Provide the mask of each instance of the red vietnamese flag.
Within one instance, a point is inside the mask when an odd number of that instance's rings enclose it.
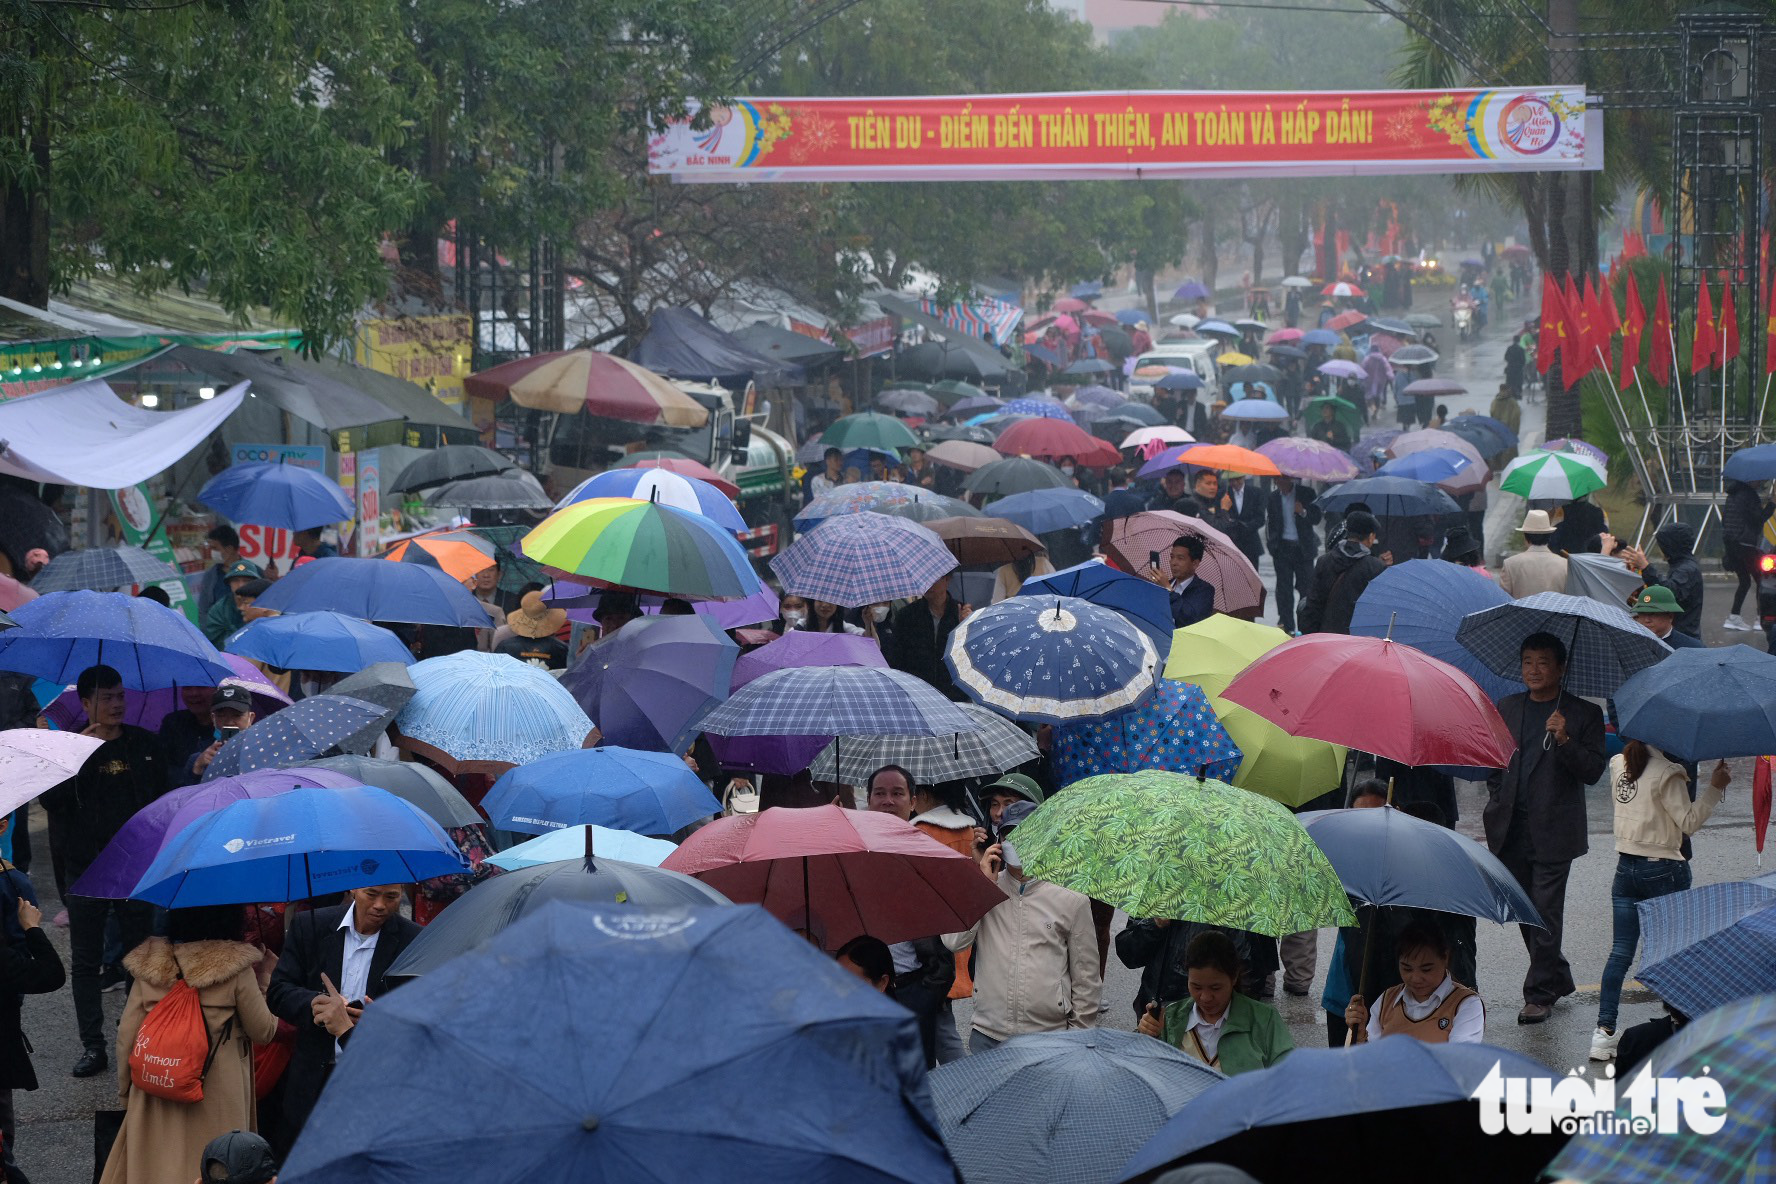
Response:
[[[1699,373],[1711,367],[1718,346],[1717,333],[1707,279],[1704,274],[1699,285],[1699,298],[1694,323],[1692,346],[1691,374]]]
[[[1770,290],[1771,300],[1766,303],[1765,362],[1764,370],[1767,377],[1776,372],[1776,280],[1773,280]]]
[[[1565,278],[1565,301],[1569,314],[1563,346],[1562,373],[1566,388],[1570,389],[1583,377],[1596,368],[1597,360],[1593,348],[1593,330],[1589,309],[1569,273]]]
[[[1543,272],[1543,289],[1537,342],[1536,365],[1539,373],[1546,375],[1555,362],[1562,340],[1561,323],[1564,318],[1563,302],[1558,287],[1549,273]]]
[[[1601,306],[1601,332],[1606,340],[1623,329],[1623,321],[1617,307],[1613,293],[1613,284],[1604,283],[1599,286]]]
[[[1740,337],[1731,283],[1724,284],[1720,318],[1720,326],[1717,341],[1717,357],[1719,365],[1723,369],[1740,354]]]
[[[1602,302],[1601,291],[1604,285],[1601,281],[1594,282],[1593,277],[1587,274],[1585,285],[1585,316],[1590,336],[1588,354],[1595,359],[1601,357],[1598,365],[1607,370],[1611,335],[1613,330],[1606,320]]]
[[[1640,299],[1633,269],[1629,267],[1626,271],[1626,280],[1624,298],[1625,315],[1621,321],[1623,340],[1620,369],[1620,386],[1627,386],[1633,379],[1633,372],[1640,362],[1642,332],[1645,326],[1645,311]]]
[[[1658,293],[1652,327],[1655,340],[1649,354],[1649,372],[1659,385],[1668,385],[1671,380],[1674,349],[1669,307],[1666,289],[1661,284]]]

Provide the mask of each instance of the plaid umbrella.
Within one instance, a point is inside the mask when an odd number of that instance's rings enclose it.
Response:
[[[937,535],[917,524],[900,518],[867,511],[841,516],[802,536],[769,563],[782,582],[783,591],[851,608],[919,595],[959,565]]]
[[[32,581],[32,588],[40,594],[59,591],[82,590],[108,591],[138,584],[144,585],[180,579],[182,574],[177,568],[137,547],[121,546],[68,551],[56,556]]]
[[[1072,723],[1056,728],[1051,756],[1057,785],[1099,775],[1153,769],[1209,776],[1223,781],[1234,777],[1244,757],[1221,724],[1201,688],[1187,682],[1161,680],[1154,698],[1141,707],[1102,719]]]
[[[1598,1184],[1651,1184],[1668,1181],[1758,1181],[1776,1178],[1776,1141],[1771,1138],[1776,1112],[1776,995],[1761,995],[1715,1011],[1689,1023],[1648,1057],[1647,1070],[1652,1077],[1707,1077],[1719,1083],[1726,1099],[1723,1128],[1703,1136],[1681,1124],[1678,1133],[1646,1134],[1628,1130],[1576,1135],[1548,1166],[1544,1175]],[[1617,1117],[1632,1118],[1634,1102],[1625,1096],[1628,1087],[1619,1087]]]
[[[1563,641],[1569,655],[1562,689],[1581,696],[1611,697],[1629,676],[1668,657],[1673,650],[1630,616],[1624,609],[1587,598],[1547,592],[1464,616],[1455,638],[1496,674],[1508,680],[1520,680],[1521,665],[1520,650],[1523,640],[1536,632],[1548,632]]]
[[[976,725],[977,731],[944,736],[840,736],[806,764],[814,777],[861,786],[875,770],[891,763],[906,768],[917,784],[933,784],[975,777],[993,777],[1039,757],[1039,751],[1028,733],[999,713],[970,702],[956,705]]]
[[[1749,881],[1710,884],[1641,902],[1638,907],[1644,944],[1640,981],[1672,1006],[1691,1016],[1700,1016],[1734,1001],[1776,991],[1776,886]]]
[[[844,666],[836,667],[796,667],[768,672],[740,689],[702,720],[703,731],[722,736],[819,735],[951,736],[974,731],[976,722],[922,680],[900,671],[874,667]]]

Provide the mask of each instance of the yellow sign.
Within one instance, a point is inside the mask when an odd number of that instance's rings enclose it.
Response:
[[[404,379],[425,388],[446,405],[461,408],[464,398],[463,379],[469,372],[472,338],[471,320],[467,315],[449,315],[394,317],[366,321],[361,325],[356,344],[356,358],[360,364]]]

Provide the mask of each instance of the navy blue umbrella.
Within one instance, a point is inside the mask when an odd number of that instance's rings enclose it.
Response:
[[[476,628],[492,628],[492,618],[462,584],[434,567],[376,559],[331,557],[300,565],[278,581],[257,600],[256,606],[287,614],[326,610],[373,622],[413,623]]]
[[[259,768],[274,768],[298,764],[339,751],[365,753],[399,712],[397,708],[381,706],[334,693],[307,697],[256,722],[224,744],[204,774],[204,781],[233,776]]]
[[[1662,660],[1632,675],[1617,689],[1618,731],[1625,737],[1641,740],[1682,761],[1761,755],[1776,751],[1776,657],[1741,644],[1726,647],[1678,649]]]
[[[721,1181],[725,1184],[838,1181],[848,1184],[952,1184],[956,1177],[937,1135],[916,1021],[910,1012],[857,979],[756,906],[646,911],[554,903],[514,925],[479,949],[372,1004],[279,1178],[287,1184],[381,1184],[458,1179],[501,1181]],[[475,1097],[474,1106],[414,1105],[391,1127],[388,1100],[414,1097]]]
[[[1351,618],[1350,632],[1354,635],[1392,638],[1452,665],[1473,679],[1494,702],[1523,689],[1521,681],[1498,675],[1456,639],[1456,629],[1465,615],[1509,603],[1510,599],[1492,580],[1470,568],[1436,559],[1416,559],[1391,566],[1371,581],[1359,598]]]
[[[390,967],[391,976],[415,977],[434,973],[450,960],[486,943],[499,933],[556,900],[573,905],[625,905],[649,910],[686,906],[724,906],[732,903],[725,895],[690,875],[591,853],[579,857],[538,864],[491,877],[470,889],[424,929]],[[598,839],[582,828],[585,843],[594,845]],[[582,836],[567,835],[578,842]]]
[[[1442,489],[1420,481],[1397,477],[1378,476],[1345,481],[1319,497],[1319,503],[1323,509],[1343,512],[1356,502],[1367,504],[1373,514],[1383,517],[1429,516],[1461,513],[1460,506]]]
[[[1104,502],[1083,490],[1058,487],[1032,490],[1000,499],[992,503],[992,516],[1010,521],[1036,535],[1088,524],[1104,512]]]
[[[1151,384],[1155,390],[1182,391],[1198,390],[1204,386],[1203,379],[1193,371],[1185,369],[1177,369]]]
[[[1063,354],[1040,343],[1040,342],[1027,344],[1024,348],[1026,354],[1030,357],[1054,367],[1065,367],[1067,360]]]
[[[1153,640],[1157,653],[1162,660],[1169,654],[1174,632],[1169,593],[1158,585],[1094,560],[1024,581],[1020,595],[1044,595],[1076,597],[1119,612],[1135,624]]]
[[[237,672],[186,617],[151,600],[121,593],[82,591],[50,592],[12,610],[13,628],[0,633],[0,670],[15,671],[63,685],[73,684],[83,670],[100,663],[117,669],[127,689],[150,690],[175,686],[212,686]]]
[[[231,635],[224,644],[229,652],[286,669],[314,670],[351,674],[382,661],[410,665],[414,655],[394,633],[357,618],[330,611],[317,611],[258,618]]]
[[[1776,443],[1768,443],[1737,450],[1727,461],[1723,471],[1724,478],[1749,483],[1776,479]]]
[[[577,825],[591,824],[648,835],[666,835],[720,811],[720,804],[682,758],[672,754],[607,747],[551,753],[503,773],[486,794],[481,807],[500,828],[535,834]]]
[[[1494,1075],[1558,1083],[1560,1075],[1526,1056],[1489,1045],[1426,1043],[1401,1035],[1345,1049],[1298,1048],[1270,1068],[1241,1074],[1211,1088],[1172,1118],[1121,1170],[1120,1181],[1151,1181],[1163,1170],[1195,1163],[1228,1164],[1266,1181],[1310,1178],[1330,1164],[1373,1164],[1380,1153],[1397,1162],[1435,1162],[1437,1184],[1483,1184],[1534,1180],[1567,1138],[1566,1134],[1499,1136],[1481,1131],[1480,1104],[1473,1096]]]
[[[1152,697],[1160,669],[1155,645],[1142,630],[1120,613],[1079,598],[1019,595],[973,613],[951,632],[944,659],[957,684],[970,698],[1014,718],[1029,722],[1063,723],[1109,715],[1135,707]]]
[[[299,466],[279,463],[248,463],[235,465],[212,478],[199,490],[197,501],[237,522],[299,530],[350,520],[357,514],[351,499],[339,485],[322,474]]]
[[[1776,991],[1776,887],[1767,882],[1747,881],[1710,884],[1642,901],[1637,905],[1644,945],[1638,978],[1669,1005],[1694,1018],[1738,1000]]]
[[[1299,819],[1329,860],[1348,894],[1369,905],[1424,908],[1500,922],[1544,926],[1531,901],[1505,866],[1481,844],[1450,829],[1386,806],[1378,809],[1337,809],[1303,813]]]

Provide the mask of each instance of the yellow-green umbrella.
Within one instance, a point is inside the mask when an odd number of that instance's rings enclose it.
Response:
[[[1288,640],[1288,635],[1277,628],[1218,614],[1176,632],[1163,677],[1193,683],[1204,689],[1219,721],[1241,750],[1244,758],[1232,784],[1293,807],[1307,802],[1340,785],[1347,751],[1341,746],[1292,735],[1253,712],[1217,697],[1248,664]]]

